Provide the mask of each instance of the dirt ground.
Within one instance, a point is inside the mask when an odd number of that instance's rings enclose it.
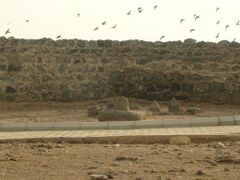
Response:
[[[87,115],[87,108],[90,106],[99,104],[104,105],[108,100],[104,100],[100,101],[91,101],[87,102],[67,103],[53,102],[37,103],[0,103],[0,122],[42,122],[77,121],[85,121],[89,122],[93,121],[97,121],[97,118],[89,118]],[[196,116],[216,116],[239,115],[240,113],[240,106],[228,105],[217,105],[205,103],[181,102],[183,109],[193,106],[200,107],[202,112]],[[140,106],[140,111],[144,112],[147,111],[149,106],[153,102],[142,100],[130,99],[130,106]],[[147,119],[182,119],[188,117],[194,117],[190,115],[163,115],[161,116],[152,116]],[[159,102],[163,112],[167,112],[167,102]]]
[[[234,180],[239,180],[240,174],[240,142],[223,142],[224,147],[216,147],[214,143],[182,145],[183,146],[165,144],[134,145],[112,144],[73,144],[63,143],[59,144],[51,143],[40,143],[28,144],[22,143],[4,144],[0,144],[0,179],[8,180],[17,179],[19,180],[24,179],[47,180],[51,179],[55,180],[89,180],[91,174],[98,174],[105,175],[112,179],[120,180],[173,180],[177,179],[182,180],[225,180],[229,179]],[[224,161],[219,161],[217,156],[227,156]],[[229,158],[235,160],[237,161],[230,161]]]

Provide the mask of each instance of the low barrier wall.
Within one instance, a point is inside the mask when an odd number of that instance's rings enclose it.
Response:
[[[152,120],[134,121],[121,121],[99,122],[36,122],[14,123],[0,123],[0,131],[49,131],[58,130],[56,131],[63,130],[88,130],[121,129],[130,129],[153,128],[159,128],[182,127],[192,127],[209,126],[240,125],[240,115],[236,116],[232,116],[214,117],[200,117],[185,119],[180,119],[182,120],[177,119],[173,120],[173,119]]]

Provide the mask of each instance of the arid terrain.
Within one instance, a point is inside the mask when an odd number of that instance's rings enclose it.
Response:
[[[51,102],[33,103],[10,103],[2,102],[0,105],[0,122],[60,122],[67,121],[71,122],[75,121],[97,121],[97,118],[88,117],[87,112],[87,107],[94,105],[104,105],[108,100],[103,100],[101,101],[92,101],[72,103]],[[204,116],[208,117],[213,116],[217,116],[240,115],[240,106],[234,105],[219,105],[207,103],[181,102],[182,108],[185,109],[188,107],[195,106],[201,108],[201,113],[194,116]],[[137,111],[147,112],[150,104],[153,102],[151,101],[132,99],[130,99],[130,107],[137,107],[140,109]],[[160,116],[148,116],[147,119],[156,119],[156,120],[164,118],[165,119],[182,119],[184,118],[195,117],[191,115],[162,115]],[[167,104],[169,102],[159,102],[161,107],[161,111],[166,112],[168,111]]]
[[[68,143],[64,142],[60,143],[22,143],[18,142],[12,143],[4,143],[0,144],[0,179],[8,180],[17,179],[56,180],[60,179],[73,180],[90,180],[92,175],[102,175],[109,179],[136,180],[173,180],[177,179],[182,180],[224,180],[229,179],[234,180],[238,180],[240,176],[240,142],[235,142],[229,141],[216,146],[217,142],[201,143],[192,143],[188,145],[152,144],[86,144]],[[106,104],[107,100],[93,101],[73,103],[48,102],[36,103],[1,103],[0,108],[0,122],[39,122],[78,121],[97,121],[97,118],[89,118],[87,114],[87,107],[94,105],[102,105]],[[157,120],[162,118],[171,119],[182,119],[197,116],[217,116],[240,115],[240,106],[223,104],[219,105],[215,104],[188,102],[180,101],[183,109],[193,106],[201,108],[201,112],[197,115],[176,115],[148,116],[146,120],[151,119]],[[144,100],[130,99],[130,109],[134,109],[138,108],[138,111],[146,112],[152,102]],[[159,102],[162,112],[168,112],[167,102]]]
[[[60,143],[62,144],[49,143],[21,144],[23,143],[4,144],[0,144],[0,179],[8,180],[17,179],[34,179],[39,180],[47,179],[86,180],[90,179],[90,175],[94,174],[107,175],[109,179],[136,180],[173,180],[177,179],[186,180],[225,180],[229,179],[234,180],[238,180],[240,176],[240,142],[223,142],[224,146],[219,146],[212,142],[211,143],[199,144],[192,143],[188,145],[181,145],[183,146],[164,144],[135,145],[111,144],[76,144]]]

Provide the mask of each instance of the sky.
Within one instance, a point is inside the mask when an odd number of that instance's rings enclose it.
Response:
[[[11,33],[6,35],[6,37],[12,36],[16,38],[36,39],[45,38],[50,38],[55,39],[59,34],[64,39],[76,39],[93,40],[102,39],[123,40],[136,39],[150,41],[158,41],[163,34],[166,37],[161,41],[168,41],[183,40],[188,38],[192,38],[198,41],[214,41],[227,40],[231,41],[236,37],[236,41],[240,41],[240,26],[235,25],[240,18],[240,0],[0,0],[0,36],[5,36],[5,30],[10,29]],[[201,17],[195,21],[193,14],[199,15]],[[143,13],[138,13],[138,7],[143,9]],[[100,26],[98,31],[92,31],[96,26]],[[226,32],[225,25],[230,25],[230,27]],[[129,10],[133,13],[129,16],[126,14]],[[186,19],[181,25],[180,21],[181,18]],[[108,23],[104,26],[101,24],[104,20]],[[116,24],[118,25],[116,29],[110,28]],[[154,12],[153,8],[156,4],[158,7]],[[216,25],[217,20],[221,20],[220,24]],[[190,33],[192,28],[197,31]],[[221,8],[217,13],[216,10],[217,7]],[[215,36],[219,33],[220,35],[218,39]],[[80,12],[80,17],[76,16]],[[26,22],[27,19],[31,22]]]

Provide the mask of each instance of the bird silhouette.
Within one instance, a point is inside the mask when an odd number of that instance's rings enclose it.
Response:
[[[158,7],[156,4],[154,7],[154,9],[155,11]]]
[[[216,12],[218,12],[220,9],[218,6],[215,11]]]
[[[131,11],[129,11],[125,14],[130,15],[131,15]]]
[[[80,13],[78,13],[77,15],[78,19],[80,17]]]
[[[219,32],[215,37],[215,38],[219,38],[220,34]]]
[[[99,29],[98,25],[97,27],[95,27],[93,31],[97,31]]]
[[[138,12],[141,13],[142,13],[143,9],[140,7],[138,7]]]
[[[221,21],[219,19],[216,23],[216,25],[219,25]]]
[[[238,27],[240,24],[240,20],[238,20],[236,24]]]
[[[225,32],[230,26],[230,25],[226,25],[225,28]]]
[[[162,35],[160,38],[160,40],[164,39],[165,37],[165,35]]]
[[[29,20],[25,20],[25,22],[31,22]]]
[[[103,20],[102,25],[106,25],[106,23],[108,22],[104,21]]]
[[[117,24],[116,24],[111,28],[114,29],[117,27]]]
[[[192,28],[191,30],[190,28],[190,33],[194,32],[196,30]]]
[[[61,37],[63,36],[59,35],[55,38],[58,39],[63,38]]]
[[[9,34],[10,32],[11,34],[10,29],[7,29],[5,32],[5,35]]]
[[[201,17],[198,15],[195,16],[195,21]]]
[[[186,19],[180,19],[180,23],[182,24],[185,20]]]

